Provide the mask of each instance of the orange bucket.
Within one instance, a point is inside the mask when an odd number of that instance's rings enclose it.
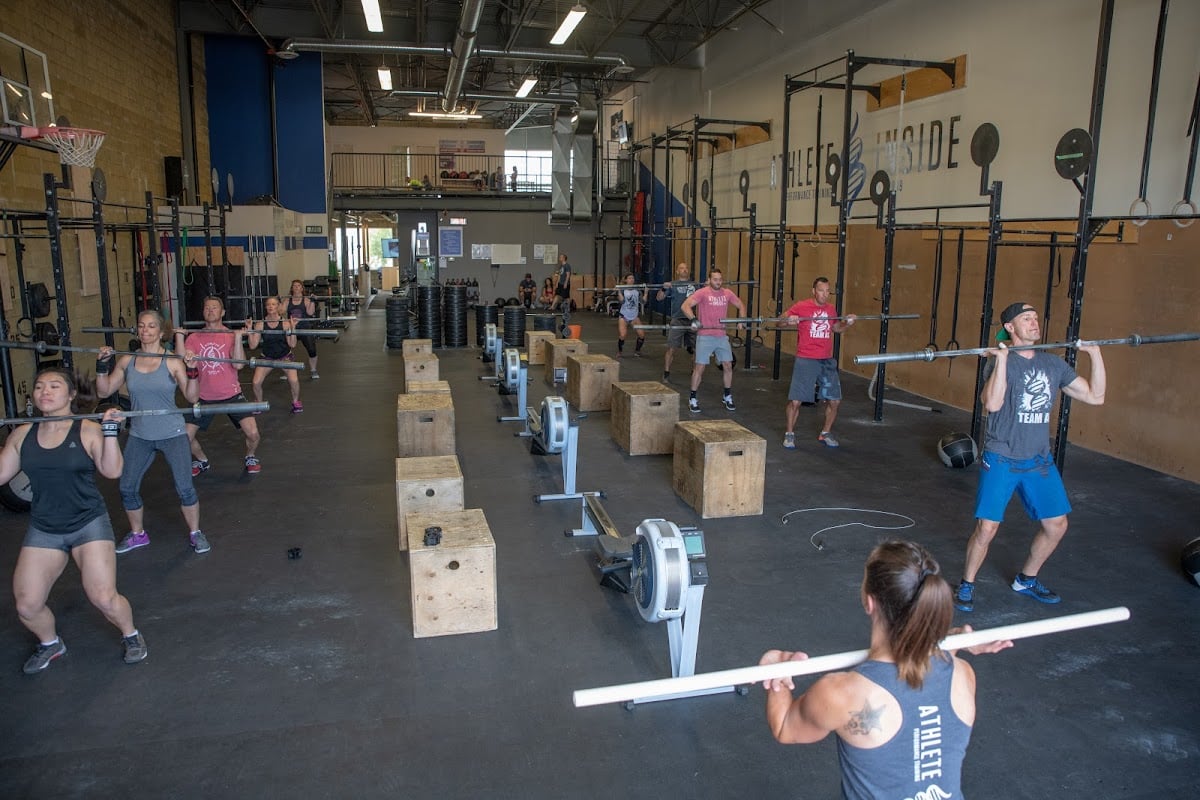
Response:
[[[582,326],[578,324],[573,324],[565,326],[565,338],[574,339],[581,339]]]

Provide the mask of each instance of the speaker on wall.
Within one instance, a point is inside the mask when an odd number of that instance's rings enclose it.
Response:
[[[177,156],[165,156],[164,161],[165,182],[166,188],[166,195],[169,197],[183,198],[183,171],[182,158]]]

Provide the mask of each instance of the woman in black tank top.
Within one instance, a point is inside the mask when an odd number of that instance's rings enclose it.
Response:
[[[254,323],[252,331],[248,331],[247,348],[252,349],[261,346],[262,357],[274,360],[292,361],[297,338],[313,338],[311,337],[297,337],[291,333],[297,320],[283,317],[281,313],[282,303],[278,297],[268,297],[265,302],[265,311],[264,320]],[[294,414],[303,412],[303,405],[300,400],[300,391],[298,370],[282,370],[290,388],[292,402],[290,411]],[[263,402],[263,384],[267,375],[275,368],[267,366],[257,366],[252,379],[252,390],[256,402]]]
[[[307,321],[318,317],[316,305],[312,298],[304,296],[304,283],[299,280],[293,280],[290,286],[290,293],[287,299],[286,306],[281,313],[295,323],[298,329],[306,329],[311,326]],[[320,379],[317,370],[317,360],[316,337],[300,337],[309,358],[310,379],[315,380]]]
[[[70,558],[77,563],[88,598],[122,633],[127,664],[146,658],[146,644],[134,625],[129,601],[116,591],[115,545],[111,522],[94,480],[95,471],[110,479],[119,478],[124,463],[118,441],[120,411],[111,408],[99,424],[90,420],[48,421],[20,426],[9,436],[0,455],[0,483],[7,483],[24,466],[33,491],[31,522],[17,560],[13,583],[17,611],[22,623],[37,637],[38,647],[22,668],[28,674],[39,672],[67,651],[58,634],[54,616],[46,604],[50,591]],[[32,401],[44,418],[71,415],[78,393],[76,376],[65,370],[50,367],[36,376]]]

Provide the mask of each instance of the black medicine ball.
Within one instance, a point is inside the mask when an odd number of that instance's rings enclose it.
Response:
[[[1184,546],[1181,555],[1181,566],[1185,574],[1193,584],[1200,585],[1200,537],[1194,539]]]
[[[968,434],[955,432],[943,435],[938,442],[938,453],[941,460],[947,467],[958,468],[964,468],[970,466],[977,460],[978,450],[974,441]]]

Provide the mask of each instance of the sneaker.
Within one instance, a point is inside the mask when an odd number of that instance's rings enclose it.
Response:
[[[1018,593],[1025,595],[1045,604],[1056,604],[1061,601],[1061,597],[1043,585],[1036,577],[1024,577],[1018,573],[1012,584],[1012,589]]]
[[[822,443],[827,447],[832,448],[837,448],[839,445],[838,441],[828,432],[823,432],[818,436],[818,441]]]
[[[249,474],[258,474],[261,470],[260,461],[254,456],[247,456],[245,459],[245,471]]]
[[[145,531],[134,532],[130,531],[117,546],[115,552],[118,554],[123,554],[132,550],[149,545],[150,541],[148,535]]]
[[[962,580],[955,591],[953,601],[956,609],[966,612],[973,612],[974,587],[973,583]]]
[[[670,372],[664,370],[662,380],[665,384],[670,382]]]
[[[311,380],[319,380],[320,376],[318,372],[314,371],[312,371],[310,377]]]
[[[693,413],[698,413],[701,411],[700,406],[696,397],[690,397],[689,400],[689,410]]]
[[[192,474],[193,478],[197,477],[201,474],[210,470],[210,463],[206,460],[192,460]]]
[[[138,663],[146,658],[148,654],[148,650],[145,642],[140,632],[135,632],[134,634],[126,637],[122,637],[122,643],[124,647],[124,652],[123,659],[125,663],[130,664]]]
[[[211,546],[206,537],[202,531],[195,531],[190,534],[190,545],[197,554],[203,554],[211,551]]]
[[[783,447],[786,449],[796,449],[795,438],[794,432],[786,432],[783,441]]]
[[[287,381],[287,377],[286,373],[279,375],[279,379],[283,381]]]
[[[65,644],[60,637],[55,643],[48,645],[39,643],[35,651],[24,664],[23,669],[24,674],[34,674],[45,670],[52,661],[66,654]]]
[[[723,403],[726,410],[731,411],[736,411],[736,407],[732,395],[725,395],[723,398]]]
[[[302,402],[298,401],[292,403],[291,409],[291,413],[295,414],[302,413],[304,409]]]

